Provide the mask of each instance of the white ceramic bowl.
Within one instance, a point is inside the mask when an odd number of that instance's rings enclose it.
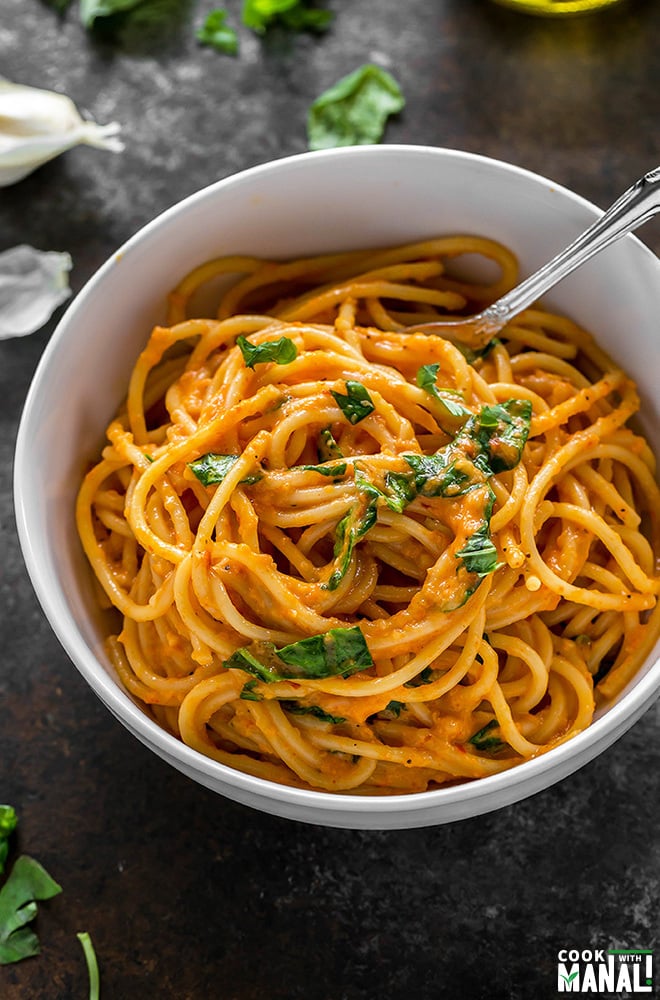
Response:
[[[386,145],[349,148],[299,155],[252,168],[198,192],[148,224],[105,263],[69,308],[50,341],[33,380],[19,430],[15,464],[15,500],[18,526],[26,564],[42,607],[68,655],[103,702],[129,731],[166,761],[196,781],[228,797],[273,814],[328,826],[383,829],[433,825],[487,812],[534,794],[584,765],[620,737],[650,705],[660,689],[660,665],[657,648],[625,692],[584,733],[539,758],[492,777],[431,792],[390,797],[343,795],[294,789],[243,774],[198,754],[159,728],[135,704],[116,680],[103,649],[104,632],[74,524],[74,500],[85,464],[98,450],[105,426],[125,394],[129,373],[152,325],[161,319],[165,294],[191,267],[222,254],[252,254],[279,258],[403,242],[454,232],[480,233],[501,240],[518,254],[525,274],[541,265],[600,214],[598,208],[546,179],[504,163],[445,149]],[[660,397],[657,386],[660,357],[657,318],[660,313],[660,263],[635,237],[627,237],[564,281],[547,301],[596,333],[602,345],[630,372],[641,390],[645,431],[656,442],[660,433]]]

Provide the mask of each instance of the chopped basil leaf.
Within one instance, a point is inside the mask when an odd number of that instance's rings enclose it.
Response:
[[[318,457],[320,462],[324,462],[344,458],[343,454],[336,441],[329,427],[326,427],[320,433],[317,448]]]
[[[197,478],[204,486],[216,485],[222,482],[238,459],[239,455],[225,455],[213,453],[208,453],[187,464]],[[239,481],[246,485],[252,485],[262,478],[261,474],[255,473],[245,477]]]
[[[281,365],[288,364],[295,360],[297,356],[297,347],[293,341],[284,336],[272,341],[266,341],[259,344],[254,344],[241,335],[235,340],[242,353],[246,367],[253,369],[257,363],[274,362]]]
[[[346,380],[347,395],[331,390],[331,393],[349,423],[355,425],[371,413],[375,407],[367,390],[363,384],[357,381]]]
[[[29,925],[37,914],[37,901],[49,899],[62,891],[60,887],[37,861],[26,855],[22,855],[17,858],[5,883],[0,890],[0,965],[13,963],[38,954],[40,950],[38,938]]]
[[[474,437],[484,451],[490,468],[495,473],[514,468],[520,461],[523,449],[529,434],[532,411],[532,405],[529,400],[519,399],[511,399],[503,403],[482,407],[477,418],[478,424],[473,431]]]
[[[279,701],[283,709],[292,714],[305,715],[311,715],[321,721],[339,725],[347,720],[343,717],[334,716],[324,711],[320,706],[314,705],[302,705],[294,700]]]
[[[498,749],[504,746],[504,742],[498,737],[489,735],[493,729],[500,728],[497,719],[493,719],[473,735],[467,742],[471,744],[477,749],[481,751],[490,751]]]
[[[336,590],[348,570],[353,550],[355,545],[370,529],[376,523],[377,515],[377,508],[376,501],[367,497],[366,492],[364,496],[370,501],[365,504],[363,500],[353,506],[339,522],[336,529],[334,552],[333,556],[337,565],[324,588],[330,590]]]
[[[451,498],[463,495],[483,483],[483,477],[479,476],[473,463],[466,459],[462,453],[446,448],[430,456],[413,454],[407,454],[402,456],[415,474],[415,487],[419,495],[426,497],[439,497]]]
[[[5,864],[9,850],[9,841],[10,837],[17,825],[17,816],[13,807],[9,805],[0,804],[0,874],[3,873]]]
[[[342,78],[318,97],[311,105],[308,114],[307,128],[309,149],[314,150],[342,146],[378,143],[382,137],[388,117],[401,111],[406,103],[396,80],[387,72],[374,64],[366,64]]]
[[[295,466],[296,469],[307,471],[315,471],[326,477],[338,477],[342,476],[346,473],[347,467],[346,461],[332,466],[324,465],[309,465]]]
[[[240,694],[240,698],[244,700],[257,701],[263,701],[263,695],[256,691],[254,689],[258,682],[256,678],[245,683]]]
[[[404,687],[415,687],[425,685],[431,683],[433,680],[433,671],[431,667],[427,666],[412,680],[404,683]]]
[[[348,628],[331,629],[327,633],[313,636],[278,649],[271,643],[253,643],[251,647],[244,647],[236,651],[225,663],[225,667],[240,669],[254,674],[263,681],[271,682],[296,678],[320,678],[338,675],[345,676],[372,666],[373,661],[362,632],[358,626]]]
[[[436,383],[437,374],[441,366],[437,363],[423,366],[418,370],[416,378],[417,385],[432,396],[441,406],[445,418],[464,422],[473,415],[471,411],[461,403],[459,394],[452,391],[439,389]]]
[[[489,527],[487,523],[470,537],[463,548],[456,553],[457,557],[462,558],[466,569],[469,573],[475,573],[480,577],[490,574],[498,567],[497,551],[489,535]]]
[[[496,337],[490,340],[483,348],[475,350],[467,345],[460,342],[455,342],[455,347],[459,349],[469,364],[473,365],[478,360],[487,356],[495,346],[501,343],[500,339]]]
[[[277,24],[294,31],[323,31],[328,28],[333,18],[333,12],[320,8],[309,7],[306,0],[244,0],[242,11],[242,21],[245,26],[262,35],[270,27]]]
[[[209,13],[203,25],[196,33],[196,39],[203,44],[211,46],[224,54],[236,55],[238,51],[238,37],[236,31],[226,24],[227,11],[223,9],[216,9]]]

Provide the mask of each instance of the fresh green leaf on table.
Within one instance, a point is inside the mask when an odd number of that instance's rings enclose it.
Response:
[[[260,34],[265,33],[267,29],[275,24],[279,24],[292,31],[323,31],[328,28],[334,16],[331,11],[310,6],[307,0],[244,0],[242,11],[242,21],[245,26]]]
[[[236,31],[226,24],[227,12],[223,9],[217,9],[209,13],[203,25],[196,33],[196,37],[201,43],[212,47],[225,54],[234,55],[238,54],[238,37]]]
[[[0,890],[0,964],[10,964],[38,954],[40,950],[38,938],[29,925],[37,915],[37,901],[46,900],[60,893],[62,889],[36,860],[26,855],[22,855],[17,858],[5,883]]]
[[[378,143],[382,137],[388,117],[401,111],[406,103],[397,81],[383,69],[373,64],[366,64],[341,79],[317,98],[309,109],[307,127],[309,148],[313,150],[343,146]]]
[[[80,0],[80,18],[85,28],[91,28],[97,19],[107,17],[120,12],[131,10],[138,6],[144,0]]]
[[[9,839],[17,824],[17,816],[13,807],[5,804],[0,804],[0,874],[4,873],[4,867],[9,849]]]

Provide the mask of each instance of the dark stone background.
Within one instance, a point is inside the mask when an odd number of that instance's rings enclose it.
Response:
[[[0,342],[0,799],[15,804],[21,817],[18,847],[38,857],[65,888],[62,895],[40,908],[41,957],[0,969],[1,1000],[84,998],[88,982],[75,931],[90,931],[100,960],[103,1000],[170,998],[178,1000],[372,1000],[388,997],[542,1000],[556,996],[556,953],[559,947],[652,948],[658,944],[660,715],[656,705],[614,748],[562,784],[506,810],[450,826],[401,832],[350,832],[293,824],[225,801],[169,769],[125,732],[88,689],[60,648],[36,603],[22,563],[13,520],[11,469],[16,426],[31,376],[55,322],[28,339]],[[119,156],[79,147],[0,194],[0,250],[21,242],[72,253],[74,292],[133,231],[180,198],[241,168],[306,149],[305,116],[310,101],[341,76],[369,59],[391,69],[407,95],[407,108],[387,129],[385,141],[449,146],[499,157],[544,174],[604,206],[638,176],[660,163],[660,4],[631,0],[601,15],[553,21],[515,14],[482,0],[328,0],[337,17],[331,31],[320,38],[275,31],[262,39],[241,28],[241,56],[233,59],[197,45],[193,34],[214,0],[156,0],[91,35],[80,28],[75,3],[62,19],[42,0],[0,0],[0,73],[17,82],[63,90],[99,121],[119,120],[127,149]],[[650,223],[641,238],[660,251],[660,226]],[[226,0],[231,23],[239,24],[240,0]]]

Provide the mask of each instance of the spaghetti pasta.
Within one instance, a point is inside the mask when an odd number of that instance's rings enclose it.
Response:
[[[125,405],[109,426],[103,454],[84,479],[77,501],[78,533],[106,600],[122,619],[107,648],[123,686],[159,723],[202,754],[255,776],[312,789],[365,794],[406,793],[495,774],[549,750],[590,726],[596,705],[616,697],[638,669],[660,631],[655,569],[660,501],[651,449],[626,423],[639,407],[634,385],[575,322],[534,307],[517,318],[480,354],[410,328],[439,317],[475,311],[516,283],[517,264],[509,250],[488,239],[456,236],[397,247],[279,262],[236,256],[209,262],[190,273],[170,295],[168,325],[155,327],[133,370]],[[452,260],[475,253],[497,265],[497,280],[478,283],[457,278]],[[194,317],[196,296],[221,276],[233,277],[213,318]]]

